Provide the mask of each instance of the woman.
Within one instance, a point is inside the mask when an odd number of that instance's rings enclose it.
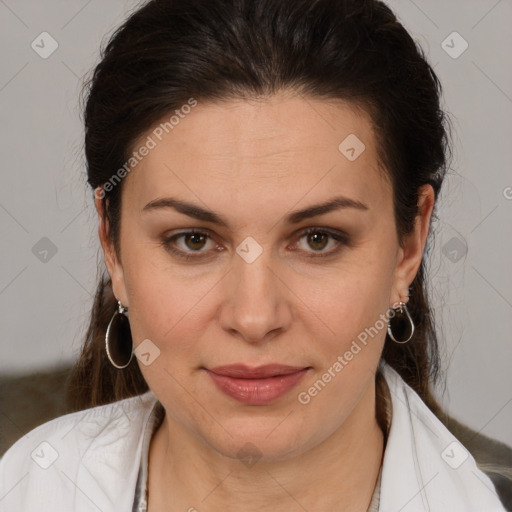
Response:
[[[478,467],[473,457],[438,418],[443,416],[431,392],[438,369],[436,335],[426,291],[424,256],[431,221],[447,165],[448,141],[444,115],[439,106],[440,84],[417,46],[386,5],[376,1],[306,0],[152,0],[131,15],[111,39],[91,80],[85,111],[88,181],[93,189],[108,276],[100,280],[86,342],[74,375],[71,393],[81,411],[57,419],[34,430],[6,453],[0,464],[0,504],[5,510],[262,511],[499,511],[504,510],[491,479]]]

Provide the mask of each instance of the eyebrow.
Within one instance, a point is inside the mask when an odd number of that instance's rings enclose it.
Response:
[[[224,227],[229,228],[229,223],[220,215],[215,212],[184,201],[169,197],[152,200],[143,207],[142,212],[171,208],[183,214],[199,220],[219,225]],[[307,219],[341,209],[346,209],[350,208],[363,211],[369,210],[369,207],[360,201],[341,196],[339,196],[329,200],[326,202],[313,205],[301,210],[295,210],[285,216],[285,222],[291,224],[296,224]]]

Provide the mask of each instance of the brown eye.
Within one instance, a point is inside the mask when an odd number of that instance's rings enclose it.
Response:
[[[194,250],[198,250],[203,248],[206,241],[207,241],[208,237],[201,233],[192,233],[183,235],[185,244],[189,249]]]
[[[333,256],[340,250],[342,246],[349,246],[349,237],[345,232],[332,231],[328,229],[310,228],[300,234],[298,242],[295,247],[305,254],[306,257],[314,257]]]
[[[314,232],[307,235],[307,240],[310,247],[315,250],[321,250],[326,247],[330,237],[326,234],[321,232]]]
[[[215,249],[215,243],[207,233],[198,231],[188,231],[169,236],[164,236],[162,239],[162,245],[167,251],[176,256],[188,260],[202,258],[211,256],[211,249]]]

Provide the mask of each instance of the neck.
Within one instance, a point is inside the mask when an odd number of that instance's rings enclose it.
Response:
[[[372,497],[383,457],[384,437],[375,417],[375,387],[371,386],[346,421],[323,442],[295,457],[276,461],[268,461],[261,459],[252,465],[244,465],[239,460],[223,456],[204,443],[179,424],[166,417],[153,437],[150,448],[148,489],[149,493],[148,512],[171,511],[211,512],[221,510],[228,512],[243,510],[249,512],[274,512],[294,510],[323,511],[366,512]]]

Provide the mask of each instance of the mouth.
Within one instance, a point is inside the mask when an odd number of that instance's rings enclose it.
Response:
[[[277,400],[286,394],[299,383],[311,367],[296,367],[287,365],[273,364],[253,368],[240,364],[225,366],[220,366],[208,369],[204,368],[218,389],[229,397],[247,405],[267,405]]]

